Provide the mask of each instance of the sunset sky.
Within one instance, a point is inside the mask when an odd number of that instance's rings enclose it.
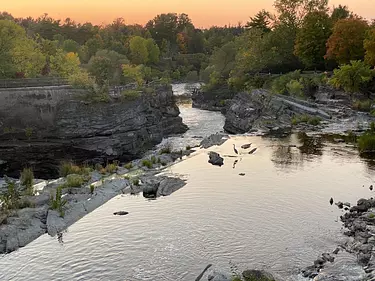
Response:
[[[73,0],[1,0],[1,4],[0,9],[9,12],[16,17],[23,17],[28,16],[37,17],[45,13],[55,18],[64,19],[68,17],[79,22],[84,22],[89,21],[97,24],[106,23],[110,23],[114,18],[123,17],[128,24],[137,23],[144,24],[151,19],[157,14],[170,12],[183,13],[187,13],[197,27],[206,27],[214,25],[236,24],[240,22],[244,23],[251,16],[261,9],[272,10],[273,0],[178,0]],[[341,4],[348,5],[351,10],[360,15],[369,19],[375,18],[375,0],[330,0],[330,6]]]

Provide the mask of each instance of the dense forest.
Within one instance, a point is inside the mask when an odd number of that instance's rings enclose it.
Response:
[[[279,75],[271,85],[277,93],[287,92],[296,94],[320,82],[315,79],[306,79],[300,71],[324,72],[334,70],[334,75],[330,83],[349,92],[362,90],[368,92],[373,76],[372,68],[375,64],[375,24],[351,12],[347,6],[330,7],[327,0],[274,0],[275,14],[264,10],[258,12],[244,25],[217,27],[197,30],[188,15],[171,13],[158,15],[145,25],[127,25],[122,18],[116,19],[110,25],[100,26],[89,23],[78,23],[69,18],[63,21],[54,19],[45,14],[38,18],[15,18],[7,12],[0,13],[0,78],[28,78],[48,76],[67,78],[73,85],[98,89],[109,86],[135,82],[140,86],[152,80],[167,81],[173,80],[202,81],[206,83],[206,89],[212,89],[223,86],[237,90],[241,90],[264,86],[270,76]],[[323,74],[317,80],[325,79]]]

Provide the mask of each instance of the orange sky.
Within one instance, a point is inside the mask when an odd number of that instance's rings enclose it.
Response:
[[[246,22],[248,18],[259,10],[264,8],[268,10],[272,9],[273,0],[182,0],[73,0],[1,0],[0,10],[11,12],[15,17],[22,17],[29,16],[36,17],[45,13],[55,18],[60,18],[64,19],[68,17],[80,22],[89,21],[98,24],[111,22],[114,18],[123,17],[128,24],[135,23],[145,24],[148,20],[153,18],[156,14],[169,12],[186,13],[192,18],[194,24],[198,27],[206,27],[214,25],[236,24],[239,22]],[[347,5],[356,13],[369,19],[375,18],[375,0],[330,0],[330,6],[340,4]]]

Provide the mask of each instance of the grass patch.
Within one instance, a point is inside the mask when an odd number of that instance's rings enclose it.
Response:
[[[157,162],[157,158],[154,156],[152,156],[151,159],[152,164],[156,164]]]
[[[63,186],[58,186],[60,187],[57,187],[55,196],[54,198],[51,194],[50,203],[50,208],[54,210],[58,211],[61,217],[64,217],[64,206],[66,205],[67,201],[68,200],[62,199],[62,190]]]
[[[139,186],[140,184],[140,180],[137,178],[133,178],[132,180],[132,184],[136,186]]]
[[[123,101],[131,101],[135,100],[141,96],[141,92],[136,90],[134,90],[128,89],[130,90],[125,90],[121,92],[121,96]]]
[[[63,187],[80,187],[86,182],[85,178],[81,175],[73,174],[71,174],[66,177],[66,182]]]
[[[359,150],[361,153],[368,152],[374,152],[375,150],[375,134],[370,132],[367,132],[358,138],[358,146]]]
[[[118,167],[117,163],[110,163],[112,164],[107,164],[105,168],[106,172],[112,174],[116,172],[118,168]]]
[[[294,116],[291,121],[292,125],[297,125],[302,123],[309,124],[314,126],[318,126],[321,122],[321,118],[314,116],[314,117],[307,115],[297,115],[299,116]]]
[[[133,168],[133,164],[130,162],[126,164],[125,163],[124,168],[125,168],[129,170]]]
[[[10,180],[9,178],[5,177],[6,184],[7,186],[7,190],[0,196],[0,200],[4,203],[1,206],[1,210],[6,213],[10,210],[19,208],[20,200],[20,194],[19,189],[15,181]]]
[[[372,101],[371,100],[367,100],[359,101],[361,100],[357,100],[353,102],[353,109],[364,112],[370,112],[371,110],[372,105]]]
[[[166,143],[161,149],[159,153],[160,154],[170,154],[172,151],[172,144],[170,143]]]
[[[143,159],[141,163],[142,165],[142,166],[146,167],[150,169],[151,169],[153,164],[151,160],[145,159],[144,160]]]
[[[86,175],[88,175],[91,170],[91,168],[87,167],[81,167],[71,162],[63,162],[60,166],[60,175],[63,177],[65,177],[71,174]]]
[[[90,194],[93,194],[95,190],[95,186],[91,184],[90,187]]]
[[[374,213],[370,213],[368,216],[369,219],[374,219],[375,218],[375,214]]]
[[[34,174],[32,169],[30,168],[24,168],[21,173],[20,178],[21,185],[25,186],[26,188],[26,194],[29,195],[34,195],[33,187],[34,179]]]

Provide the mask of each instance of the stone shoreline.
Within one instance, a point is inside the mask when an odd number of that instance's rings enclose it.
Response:
[[[166,167],[173,165],[175,161],[191,154],[194,150],[179,152],[174,152],[166,154],[155,153],[164,162],[154,163],[150,169],[142,165],[142,159],[132,161],[133,168],[129,170],[123,167],[117,167],[117,173],[102,175],[96,171],[91,172],[89,181],[80,187],[67,187],[62,189],[63,199],[67,202],[64,208],[64,216],[62,217],[58,211],[51,209],[50,205],[51,201],[51,196],[55,196],[57,188],[67,182],[67,178],[63,178],[50,182],[34,196],[22,196],[21,201],[27,200],[32,207],[14,210],[10,210],[10,214],[4,217],[4,213],[0,218],[0,254],[9,253],[27,245],[29,243],[46,233],[52,236],[56,236],[77,221],[119,194],[136,194],[143,193],[144,198],[156,198],[162,196],[167,196],[181,188],[186,184],[185,180],[175,177],[160,175]],[[119,210],[121,214],[126,214],[124,210]],[[143,160],[151,158],[146,156]]]

